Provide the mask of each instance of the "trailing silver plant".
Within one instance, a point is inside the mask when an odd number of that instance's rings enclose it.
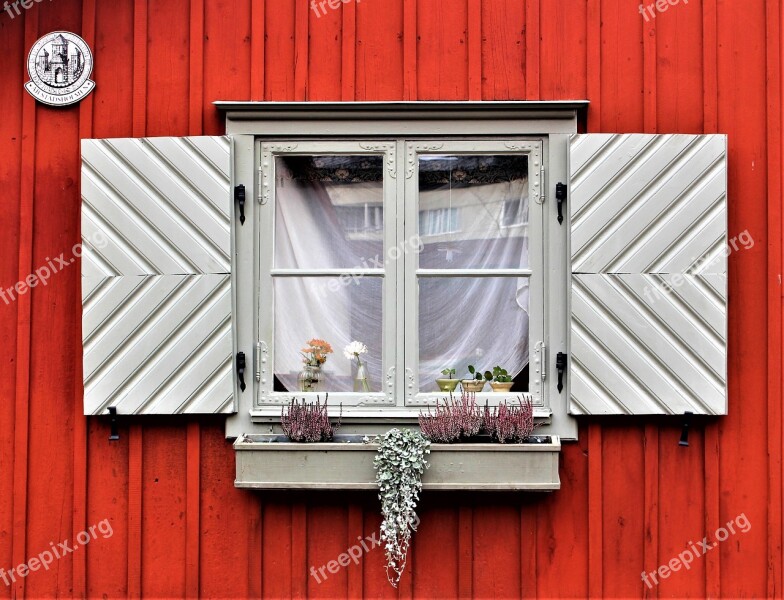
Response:
[[[425,456],[430,453],[430,442],[419,431],[392,429],[381,436],[376,436],[374,441],[380,445],[374,464],[382,508],[381,538],[384,543],[386,555],[385,571],[392,586],[397,587],[405,567],[412,534],[419,521],[415,511],[421,488],[421,477],[428,465]]]

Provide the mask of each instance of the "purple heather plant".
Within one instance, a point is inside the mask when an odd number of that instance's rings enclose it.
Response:
[[[519,406],[508,406],[505,401],[491,411],[487,403],[484,409],[483,428],[490,436],[492,440],[501,443],[511,442],[516,443],[521,443],[525,442],[537,426],[534,422],[533,407],[530,399],[523,400],[518,396]]]
[[[289,405],[281,409],[281,426],[286,436],[293,442],[326,442],[332,440],[335,432],[340,426],[340,420],[342,416],[342,404],[338,421],[334,426],[329,420],[327,408],[328,394],[326,394],[323,406],[318,395],[315,404],[309,404],[303,397],[300,404],[294,397]]]
[[[452,443],[462,439],[473,437],[478,434],[482,425],[482,413],[476,404],[476,393],[468,393],[463,390],[460,399],[456,399],[450,392],[449,398],[443,398],[443,403],[437,402],[434,414],[429,408],[427,413],[419,413],[419,423],[421,431],[430,441],[437,443]]]

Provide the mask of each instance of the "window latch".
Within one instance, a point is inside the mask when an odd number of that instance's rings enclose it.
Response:
[[[245,379],[244,377],[246,368],[246,357],[244,352],[238,352],[236,359],[236,363],[237,373],[240,385],[240,389],[244,392],[246,388]]]
[[[556,369],[558,373],[557,389],[560,394],[563,389],[563,378],[565,371],[567,363],[567,356],[564,352],[559,352],[556,357]]]
[[[244,183],[236,186],[234,191],[235,201],[237,202],[239,211],[241,225],[244,225],[245,219],[245,208],[246,196]]]
[[[558,220],[559,224],[563,224],[563,210],[567,197],[567,188],[566,184],[560,182],[556,184],[556,196],[557,204]]]

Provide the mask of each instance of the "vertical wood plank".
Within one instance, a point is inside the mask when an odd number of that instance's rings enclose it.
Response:
[[[587,2],[576,3],[569,0],[549,0],[545,2],[540,2],[539,21],[541,48],[539,52],[539,98],[546,100],[559,100],[567,98],[586,98],[586,54]]]
[[[25,177],[23,171],[26,136],[20,135],[25,129],[26,92],[20,87],[26,73],[25,64],[29,47],[26,42],[28,23],[18,18],[13,24],[5,24],[0,40],[0,52],[5,58],[4,68],[10,79],[20,82],[20,86],[0,85],[0,102],[4,108],[6,117],[0,121],[0,135],[5,160],[0,163],[0,182],[4,190],[4,208],[0,215],[0,224],[5,234],[0,237],[0,279],[5,290],[18,280],[21,240],[20,228],[24,223],[22,200]],[[19,371],[18,356],[18,336],[20,332],[18,325],[18,308],[15,302],[9,303],[3,302],[0,306],[0,337],[4,342],[0,347],[0,397],[5,399],[0,405],[0,471],[6,475],[0,479],[0,530],[6,532],[4,542],[0,546],[0,564],[7,568],[18,563],[14,562],[18,552],[15,548],[16,526],[14,506],[17,501],[15,467],[17,451],[15,429],[18,397],[16,375]],[[14,586],[1,585],[0,598],[11,598],[15,592]]]
[[[482,49],[481,71],[482,75],[482,97],[493,100],[526,99],[526,24],[525,3],[517,0],[506,0],[502,2],[481,2],[481,27]]]
[[[292,598],[304,598],[308,596],[308,547],[307,524],[307,507],[304,501],[298,500],[291,504],[291,566],[290,577]]]
[[[782,352],[782,263],[782,182],[781,167],[784,156],[782,152],[782,111],[784,107],[782,92],[782,35],[781,31],[782,7],[779,0],[768,0],[766,4],[767,42],[767,116],[768,241],[770,240],[768,251],[768,406],[767,425],[769,483],[768,488],[768,570],[767,593],[770,598],[780,593],[784,584],[784,569],[782,563],[782,525],[783,521],[782,476],[782,377],[781,369],[784,359]]]
[[[252,598],[259,598],[263,597],[263,581],[262,577],[263,567],[263,543],[264,537],[263,514],[263,506],[262,502],[253,502],[256,499],[247,494],[246,499],[248,501],[250,517],[247,523],[249,529],[248,536],[248,567],[247,571],[248,577],[248,596]]]
[[[266,50],[265,37],[265,0],[257,0],[251,3],[251,41],[250,72],[251,100],[260,101],[264,100],[265,96],[264,92],[265,88],[265,54]]]
[[[526,46],[525,72],[526,88],[526,99],[531,100],[538,100],[540,97],[540,61],[541,39],[540,0],[527,0],[526,5]]]
[[[472,530],[470,531],[473,554],[465,557],[461,561],[461,565],[471,565],[473,573],[473,587],[468,589],[466,598],[520,598],[522,594],[519,571],[522,562],[518,553],[521,532],[517,526],[519,510],[510,499],[501,497],[481,498],[472,506]]]
[[[189,43],[189,76],[188,80],[189,92],[189,135],[202,135],[203,131],[204,76],[204,0],[190,0]]]
[[[538,574],[536,552],[538,511],[536,502],[523,502],[520,507],[520,579],[521,599],[533,599],[537,597],[537,586]]]
[[[645,100],[644,95],[644,54],[642,38],[644,21],[637,10],[628,10],[631,8],[626,0],[601,0],[600,28],[601,59],[598,65],[600,73],[600,92],[603,100],[600,105],[602,129],[606,131],[616,133],[638,132],[644,125]]]
[[[474,530],[473,523],[474,511],[473,506],[461,505],[458,511],[458,595],[460,599],[468,598],[472,598],[473,594],[474,562]]]
[[[142,475],[143,461],[143,430],[141,424],[134,424],[130,427],[128,443],[129,447],[128,466],[128,550],[127,554],[128,562],[127,570],[128,574],[128,597],[132,599],[141,597],[142,574],[141,570],[142,558],[142,503],[143,481]]]
[[[150,137],[190,135],[191,121],[200,121],[200,117],[194,117],[191,111],[193,90],[190,85],[189,76],[194,59],[190,42],[192,11],[191,0],[170,0],[164,3],[149,3],[146,33],[148,65],[147,70],[147,87],[145,96],[146,112],[145,135]],[[166,81],[165,86],[154,83]]]
[[[593,556],[598,560],[590,565],[589,577],[597,576],[602,579],[589,589],[591,597],[598,592],[600,585],[602,597],[613,598],[635,597],[641,594],[642,586],[639,567],[644,564],[645,507],[646,467],[642,426],[627,419],[622,422],[610,423],[600,422],[597,418],[596,428],[601,427],[601,452],[597,455],[599,466],[592,464],[593,451],[589,450],[589,488],[594,471],[601,472],[601,493],[593,501],[593,491],[589,489],[589,514],[594,514],[591,508],[595,503],[599,505],[599,518],[589,517],[589,537],[593,537],[593,523],[597,532],[601,529],[601,550],[589,551],[589,564]],[[658,563],[654,562],[652,568],[658,567]],[[589,432],[589,446],[592,441]]]
[[[692,427],[689,436],[689,446],[680,446],[679,441],[682,430],[680,426],[658,426],[658,465],[657,470],[659,483],[658,506],[658,556],[645,565],[648,571],[666,563],[703,538],[706,533],[702,517],[705,505],[704,487],[693,483],[701,480],[704,470],[704,429],[697,420],[696,427]],[[650,592],[655,592],[659,598],[686,597],[705,597],[705,564],[701,557],[694,560],[689,569],[683,569],[664,580]]]
[[[588,588],[589,596],[596,598],[603,597],[603,491],[602,430],[601,426],[592,422],[588,427],[588,519]]]
[[[192,421],[187,424],[186,439],[186,512],[185,561],[185,592],[188,597],[198,597],[200,593],[200,464],[200,427],[198,422]]]
[[[482,99],[482,81],[483,77],[482,62],[482,0],[468,0],[468,88],[469,92],[468,96],[469,100],[478,101]]]
[[[418,100],[462,100],[468,98],[468,55],[467,42],[468,20],[468,6],[463,2],[453,2],[449,0],[417,0],[416,39],[417,39],[416,84],[417,96]]]
[[[363,506],[354,498],[348,508],[347,525],[347,536],[349,546],[365,541]],[[347,568],[347,597],[351,599],[358,599],[364,597],[364,587],[363,568],[361,562],[357,565],[352,563]],[[364,554],[359,560],[363,562],[365,558]],[[371,544],[365,542],[369,549]]]
[[[417,0],[403,0],[403,88],[404,100],[418,100],[417,77],[417,56],[418,52],[417,21]]]
[[[703,66],[704,54],[702,41],[703,31],[703,16],[700,4],[678,5],[669,10],[663,19],[658,19],[655,26],[656,52],[656,126],[659,131],[665,133],[702,133],[704,125],[704,79]]]
[[[704,132],[709,133],[718,132],[718,59],[717,0],[703,0],[702,4],[703,24],[703,83],[704,89],[703,93],[704,105]]]
[[[425,493],[421,502],[416,511],[421,521],[413,537],[406,568],[401,580],[398,598],[426,598],[441,597],[456,598],[460,596],[459,579],[466,576],[471,578],[474,566],[470,559],[470,551],[465,549],[466,544],[471,544],[471,539],[461,538],[460,521],[460,510],[471,511],[471,502],[467,497],[459,504],[447,501],[442,495],[434,497]],[[379,547],[377,551],[382,562],[381,571],[376,571],[375,563],[371,572],[372,576],[382,575],[382,581],[387,580],[383,575],[383,562],[385,555],[383,547]],[[469,513],[464,512],[464,524],[468,518]],[[468,561],[464,560],[467,552],[469,557]],[[378,512],[378,503],[373,509]]]
[[[133,35],[134,39],[133,54],[133,137],[143,137],[146,133],[147,89],[147,47],[148,9],[147,0],[134,0],[134,24]]]
[[[658,427],[653,424],[646,424],[644,428],[644,524],[643,551],[643,570],[656,569],[660,563],[658,554],[659,534],[658,536],[659,512],[659,434]],[[644,598],[658,598],[658,587],[651,588],[644,584],[643,593]]]
[[[357,6],[355,2],[343,3],[342,10],[342,57],[341,66],[342,70],[341,79],[341,97],[343,101],[355,101],[356,63],[357,40],[356,21],[356,16]]]
[[[646,133],[657,133],[657,114],[656,110],[657,90],[657,29],[655,21],[651,19],[644,19],[642,27],[643,49],[643,128]],[[672,13],[667,16],[672,17]]]
[[[764,422],[767,417],[767,372],[768,356],[766,344],[769,327],[765,293],[768,283],[767,199],[765,133],[767,124],[765,87],[767,75],[765,60],[766,12],[764,3],[743,4],[720,2],[718,6],[719,130],[729,136],[728,180],[728,223],[730,238],[747,229],[755,241],[754,248],[732,251],[728,257],[729,272],[728,281],[730,304],[728,331],[730,370],[727,377],[732,418],[720,420],[720,463],[721,485],[719,527],[741,514],[761,525],[718,545],[715,551],[721,554],[721,593],[728,597],[764,596],[767,590],[767,563],[763,558],[767,545],[768,504],[766,491],[769,480]],[[747,562],[745,557],[759,549],[759,558]],[[753,429],[758,435],[748,435]]]
[[[359,101],[403,100],[416,98],[409,98],[404,88],[404,58],[410,43],[415,56],[416,31],[409,28],[409,33],[414,32],[411,41],[407,36],[404,15],[409,8],[403,0],[373,0],[373,2],[362,2],[356,4],[356,42],[355,99]]]
[[[704,450],[705,474],[705,495],[704,532],[715,532],[719,525],[720,503],[720,471],[719,456],[720,434],[718,424],[707,426],[705,432]],[[721,555],[718,551],[705,554],[705,595],[709,598],[721,598]]]
[[[308,99],[309,38],[309,13],[310,11],[308,2],[299,1],[295,3],[295,59],[294,68],[295,100],[303,101]]]
[[[13,491],[13,515],[12,554],[15,566],[26,562],[28,461],[29,422],[32,294],[28,293],[17,298],[16,392],[15,397]],[[22,129],[22,148],[18,264],[18,281],[22,281],[32,271],[33,249],[33,222],[35,177],[36,104],[33,98],[26,94],[23,96]],[[24,16],[25,48],[31,48],[37,38],[37,12],[28,11]],[[12,587],[14,595],[24,598],[25,578],[18,578]]]
[[[587,56],[586,68],[587,72],[586,81],[586,88],[590,104],[587,117],[588,133],[597,133],[602,131],[601,112],[601,11],[601,0],[588,0],[586,32]]]

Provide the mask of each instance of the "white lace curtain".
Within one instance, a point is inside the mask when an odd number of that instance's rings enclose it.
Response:
[[[528,187],[526,177],[492,183],[426,186],[420,190],[419,232],[398,245],[399,250],[383,249],[383,229],[382,198],[381,168],[379,163],[378,180],[348,182],[297,177],[283,158],[277,161],[275,267],[289,269],[366,268],[400,260],[403,252],[419,252],[420,268],[515,268],[528,266]],[[469,363],[486,370],[498,364],[517,375],[529,361],[528,279],[523,277],[419,277],[419,378],[421,391],[437,391],[434,381],[444,367],[456,368],[457,378],[466,374]],[[323,367],[327,391],[351,391],[353,365],[341,352],[350,341],[359,340],[370,350],[362,357],[369,369],[372,391],[381,391],[383,334],[382,314],[384,278],[368,276],[361,278],[279,276],[275,278],[275,300],[274,371],[284,389],[295,391],[297,374],[302,368],[301,350],[310,338],[325,339],[335,349]],[[412,307],[406,307],[406,319],[414,318]]]

